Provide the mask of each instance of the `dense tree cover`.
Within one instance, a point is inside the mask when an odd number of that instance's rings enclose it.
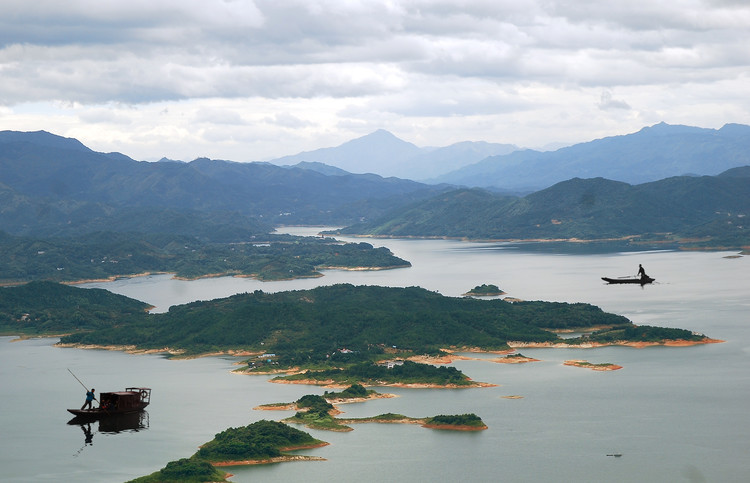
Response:
[[[42,239],[13,236],[0,232],[0,249],[4,255],[0,260],[0,282],[13,282],[35,280],[68,281],[98,279],[152,272],[174,272],[178,277],[191,278],[219,274],[255,276],[263,280],[271,280],[318,276],[321,268],[333,267],[346,268],[384,268],[410,266],[409,262],[394,256],[386,247],[375,248],[368,243],[342,243],[330,238],[296,237],[285,235],[252,236],[250,243],[206,243],[193,237],[174,235],[100,232],[74,238],[58,238]]]
[[[685,329],[656,327],[645,325],[636,326],[632,325],[601,330],[595,332],[586,337],[575,339],[567,339],[571,343],[591,341],[598,342],[632,341],[657,342],[668,340],[678,340],[695,341],[704,339],[706,336],[702,334],[697,334]]]
[[[370,362],[365,362],[352,365],[342,369],[335,368],[320,370],[311,370],[287,376],[279,376],[274,379],[288,381],[301,380],[332,381],[338,383],[357,383],[365,385],[378,385],[399,383],[408,384],[432,384],[442,386],[454,385],[461,386],[468,386],[472,384],[468,377],[454,367],[442,366],[435,366],[407,361],[402,364],[391,367]]]
[[[353,384],[347,388],[342,391],[338,392],[329,391],[325,391],[323,397],[327,399],[349,399],[364,398],[376,392],[373,390],[368,390],[360,384]]]
[[[226,481],[227,473],[217,469],[210,463],[194,456],[190,458],[183,458],[179,460],[170,462],[162,469],[150,475],[142,477],[132,480],[127,483],[191,483],[214,482],[222,482]]]
[[[322,361],[339,349],[347,348],[356,356],[356,352],[365,353],[372,347],[424,352],[448,346],[505,349],[507,341],[556,341],[558,336],[542,328],[556,327],[586,327],[596,325],[617,325],[630,323],[624,317],[606,313],[591,305],[544,302],[509,303],[502,300],[483,300],[444,296],[418,287],[398,288],[342,284],[306,290],[271,293],[258,292],[171,307],[168,313],[150,315],[127,327],[73,334],[62,340],[70,343],[134,345],[143,348],[182,348],[192,353],[209,352],[225,349],[247,349],[284,354],[288,353],[309,354],[312,361]]]
[[[262,420],[240,428],[230,428],[217,434],[214,439],[203,445],[193,456],[168,463],[165,468],[150,475],[133,480],[129,483],[213,482],[225,481],[226,473],[215,468],[210,462],[255,460],[281,456],[285,448],[314,445],[322,442],[306,433],[279,422]]]
[[[282,423],[266,420],[262,420],[243,427],[227,429],[215,435],[214,439],[201,446],[196,455],[199,458],[209,461],[217,462],[222,461],[239,461],[251,459],[262,459],[280,456],[284,448],[306,445],[310,445],[320,442],[307,433],[298,430]]]
[[[502,294],[506,293],[497,286],[493,284],[483,284],[475,287],[465,294],[466,295],[482,296],[483,295],[496,295]]]
[[[463,426],[474,426],[481,427],[485,425],[478,415],[471,413],[466,414],[456,415],[439,415],[432,417],[426,419],[426,424]]]
[[[57,334],[82,330],[109,328],[133,323],[137,320],[145,320],[148,304],[101,289],[83,289],[50,282],[31,282],[22,286],[0,287],[0,333],[13,334]]]
[[[442,236],[478,239],[559,239],[576,238],[586,240],[639,236],[645,239],[738,248],[750,244],[750,228],[744,220],[750,212],[750,184],[744,175],[728,175],[694,177],[682,176],[634,186],[601,178],[568,180],[524,197],[499,196],[479,189],[463,189],[437,195],[433,198],[394,210],[379,219],[361,223],[342,229],[340,233],[396,236]],[[696,236],[704,239],[695,241]]]

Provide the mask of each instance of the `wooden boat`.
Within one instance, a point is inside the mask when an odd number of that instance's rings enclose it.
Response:
[[[632,277],[616,278],[602,277],[602,281],[603,280],[610,284],[641,284],[639,285],[649,284],[655,281],[655,279],[647,276],[643,277]]]
[[[101,393],[99,397],[100,407],[91,409],[68,409],[69,412],[79,418],[96,419],[104,418],[141,411],[150,403],[151,388],[131,387],[122,391]]]

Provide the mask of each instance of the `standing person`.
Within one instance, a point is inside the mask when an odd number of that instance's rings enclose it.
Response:
[[[639,264],[639,268],[637,276],[640,278],[646,278],[648,277],[645,272],[645,271],[641,264]]]
[[[92,401],[96,399],[95,396],[95,389],[93,388],[89,391],[87,391],[86,396],[86,400],[81,409],[82,410],[85,408],[89,409],[93,409],[92,406]]]

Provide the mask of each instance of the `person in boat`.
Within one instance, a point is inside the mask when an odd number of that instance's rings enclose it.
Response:
[[[86,400],[82,407],[81,406],[81,410],[88,409],[93,409],[92,404],[95,399],[95,389],[93,388],[89,391],[87,391],[86,396]]]
[[[640,263],[639,265],[639,269],[637,275],[638,278],[644,279],[648,278],[648,277],[644,269]]]

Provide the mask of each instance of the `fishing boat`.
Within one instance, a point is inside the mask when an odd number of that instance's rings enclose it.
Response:
[[[151,389],[142,387],[130,387],[122,391],[101,393],[99,399],[100,404],[98,408],[86,409],[68,409],[69,412],[79,418],[94,419],[98,419],[141,411],[150,404]]]
[[[604,281],[610,284],[638,284],[642,285],[649,284],[655,281],[655,279],[648,276],[642,277],[627,277],[617,278],[601,277]]]

